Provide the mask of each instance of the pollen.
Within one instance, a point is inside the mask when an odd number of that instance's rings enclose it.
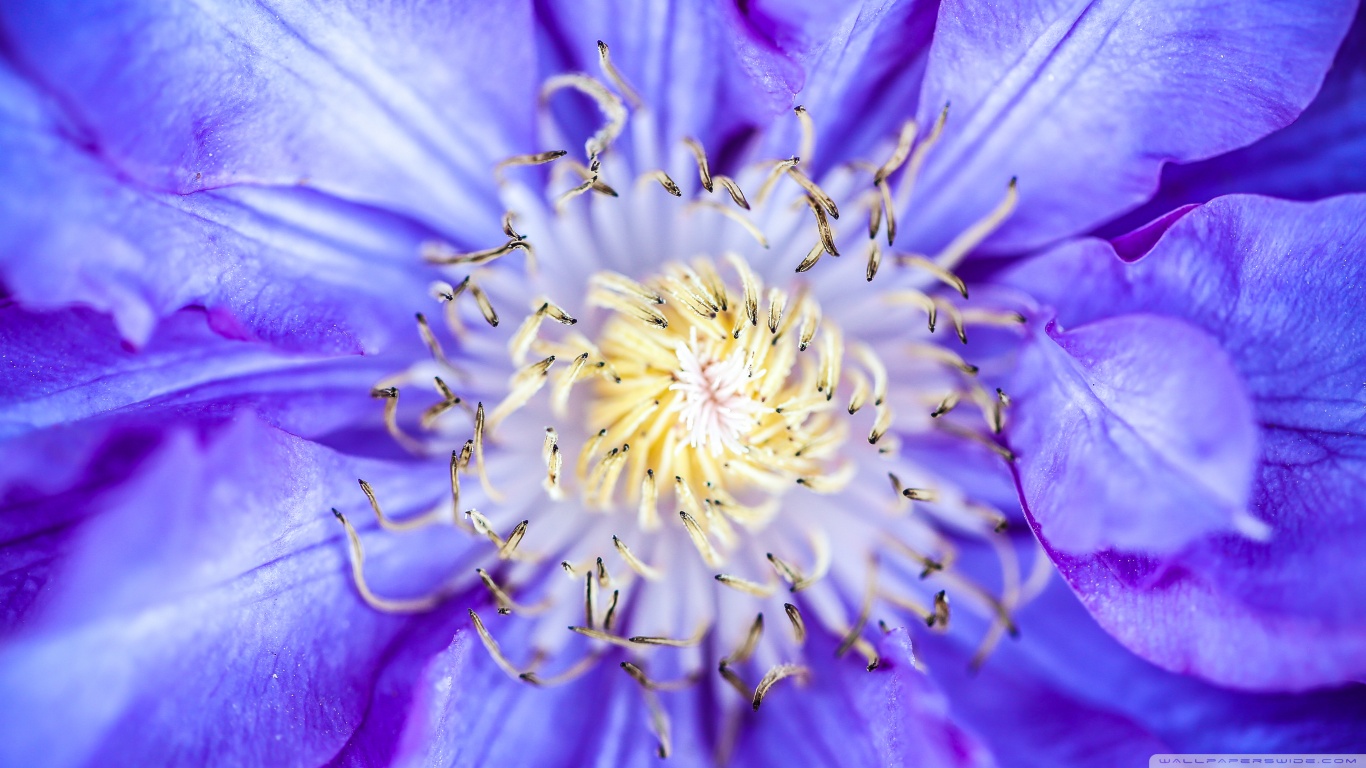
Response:
[[[597,436],[584,449],[577,478],[584,500],[593,508],[607,510],[632,508],[651,492],[657,477],[664,482],[658,503],[670,503],[704,522],[721,515],[750,524],[767,519],[773,498],[796,488],[801,478],[839,477],[839,449],[846,433],[829,370],[838,368],[844,351],[839,331],[828,323],[812,338],[820,313],[815,301],[799,288],[792,292],[763,286],[741,259],[731,258],[729,282],[710,260],[668,265],[643,284],[614,273],[600,273],[591,280],[590,303],[609,313],[595,344],[581,336],[537,345],[539,351],[583,362],[563,370],[556,385],[567,389],[586,369],[613,372],[595,376],[586,401],[587,432]]]

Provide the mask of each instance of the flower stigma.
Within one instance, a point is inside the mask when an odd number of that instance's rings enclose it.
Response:
[[[362,600],[385,612],[429,611],[472,589],[481,590],[492,612],[474,602],[469,621],[496,664],[516,680],[539,686],[565,684],[613,660],[639,687],[662,757],[674,748],[662,694],[719,677],[716,710],[724,718],[716,756],[723,762],[749,709],[822,673],[824,637],[835,657],[856,656],[869,671],[879,666],[875,612],[914,616],[936,632],[949,628],[950,600],[986,620],[978,663],[1015,627],[1011,614],[1041,589],[1050,571],[1046,556],[1025,564],[1004,532],[1007,517],[905,449],[917,443],[1005,462],[1014,458],[999,438],[1010,400],[980,383],[978,368],[953,350],[974,326],[1017,334],[1025,318],[988,301],[971,303],[956,265],[1010,216],[1018,193],[1013,179],[998,204],[934,255],[894,251],[898,210],[905,210],[918,171],[947,125],[947,108],[926,131],[908,120],[878,163],[848,162],[814,178],[806,170],[816,149],[815,123],[806,109],[795,109],[799,155],[767,159],[760,148],[730,176],[716,171],[704,145],[687,136],[661,146],[658,121],[599,43],[601,78],[578,72],[551,77],[542,90],[547,142],[574,145],[547,105],[563,90],[585,95],[602,117],[576,160],[567,149],[539,150],[505,159],[493,168],[506,209],[502,243],[471,251],[431,241],[420,255],[442,275],[433,288],[449,339],[418,313],[418,333],[431,355],[375,385],[386,428],[397,442],[419,456],[451,455],[441,493],[426,512],[393,519],[381,510],[382,488],[359,482],[381,531],[359,530],[342,511],[354,581]],[[385,597],[370,587],[365,539],[451,527],[470,542],[446,580],[417,597]],[[994,550],[1001,567],[1001,588],[989,591],[956,568],[957,538]],[[431,391],[418,411],[399,395]],[[841,235],[842,215],[861,222]]]

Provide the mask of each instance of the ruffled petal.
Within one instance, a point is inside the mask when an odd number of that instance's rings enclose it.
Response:
[[[942,4],[918,114],[927,126],[951,103],[944,140],[931,152],[907,221],[907,238],[919,248],[936,249],[991,210],[1004,195],[1009,178],[1019,178],[1019,204],[1013,215],[985,247],[993,251],[1020,251],[1085,230],[1143,202],[1155,191],[1164,161],[1193,161],[1243,146],[1292,121],[1315,94],[1356,9],[1352,0],[1291,6],[1267,0],[1240,3],[1235,10],[1212,0],[1150,0],[1076,3],[1045,0],[996,6],[949,0]]]
[[[1360,502],[1366,494],[1366,396],[1359,373],[1366,368],[1366,317],[1361,313],[1361,285],[1366,282],[1366,195],[1350,195],[1310,204],[1241,196],[1220,198],[1163,224],[1150,249],[1125,260],[1096,258],[1110,245],[1084,240],[1021,266],[1010,279],[1055,308],[1062,323],[1082,324],[1108,316],[1142,311],[1181,319],[1214,337],[1233,363],[1251,397],[1260,429],[1260,451],[1248,511],[1272,527],[1265,543],[1238,537],[1212,537],[1177,555],[1161,559],[1120,553],[1058,558],[1060,568],[1102,625],[1138,654],[1168,669],[1196,674],[1225,685],[1253,689],[1302,689],[1366,677],[1366,562],[1359,555],[1366,533]],[[1152,507],[1150,515],[1178,524],[1187,510]],[[1083,510],[1090,499],[1072,499]]]
[[[911,640],[905,630],[896,630],[882,638],[879,649],[883,665],[870,672],[854,659],[834,659],[836,642],[819,634],[811,636],[809,656],[815,665],[810,687],[777,690],[764,700],[753,725],[742,738],[737,755],[737,765],[770,765],[797,760],[802,764],[856,766],[916,765],[931,768],[950,768],[992,765],[991,759],[974,736],[963,729],[949,710],[947,701],[931,679],[917,668]]]
[[[1056,580],[1039,598],[1017,614],[1021,638],[1001,644],[978,671],[971,672],[972,638],[984,629],[965,615],[951,636],[922,633],[917,646],[936,683],[940,684],[960,724],[980,732],[1003,768],[1062,765],[1099,768],[1142,763],[1155,753],[1313,753],[1358,752],[1366,742],[1361,725],[1366,722],[1366,690],[1359,686],[1300,694],[1254,694],[1232,691],[1157,668],[1133,655],[1097,626],[1065,585]]]
[[[291,186],[302,183],[340,197],[414,216],[453,235],[464,234],[471,223],[499,217],[490,168],[504,156],[529,151],[535,106],[535,65],[529,0],[501,3],[425,1],[398,5],[355,3],[316,6],[274,1],[247,5],[214,1],[179,8],[151,0],[146,2],[6,3],[0,21],[10,49],[24,71],[60,102],[92,151],[120,172],[165,192],[185,193],[239,183]]]
[[[57,428],[61,434],[51,439],[55,451],[69,451],[50,471],[35,471],[38,454],[20,452],[18,463],[0,467],[0,487],[6,478],[31,478],[51,486],[62,473],[80,466],[78,446],[97,444],[104,429],[112,425],[155,425],[165,420],[191,419],[249,409],[292,433],[325,441],[349,452],[374,453],[373,447],[343,445],[346,435],[369,428],[371,443],[390,447],[393,441],[382,437],[381,407],[368,396],[371,386],[385,375],[401,368],[405,361],[384,357],[352,356],[329,358],[285,353],[264,343],[226,339],[214,331],[212,317],[200,310],[183,310],[162,322],[142,349],[128,348],[109,318],[85,307],[38,313],[13,304],[0,306],[0,364],[23,375],[0,378],[0,440]]]
[[[329,493],[359,473],[384,478],[383,464],[355,462],[246,418],[173,431],[116,485],[93,483],[32,509],[75,507],[88,514],[64,539],[65,555],[0,648],[0,678],[6,693],[0,725],[0,759],[7,764],[56,766],[102,764],[112,755],[129,764],[321,764],[342,748],[365,717],[377,674],[412,621],[380,613],[363,604],[348,581],[345,545],[327,507],[337,502]],[[394,559],[378,539],[366,566],[380,587],[394,593],[421,586],[392,584]],[[448,559],[454,533],[421,545],[405,542],[403,568],[421,573],[421,558],[439,550]],[[6,551],[25,542],[7,537]]]
[[[262,339],[293,349],[327,352],[375,351],[390,343],[396,329],[409,325],[413,309],[431,302],[424,295],[427,278],[418,257],[422,229],[374,211],[340,203],[310,190],[243,187],[189,195],[164,194],[127,182],[76,143],[35,92],[0,66],[0,228],[0,277],[14,297],[32,306],[52,307],[78,302],[112,313],[126,339],[144,344],[159,319],[187,305],[205,306],[221,334]]]
[[[607,42],[615,65],[657,120],[651,146],[638,149],[647,155],[690,136],[699,139],[723,169],[730,145],[792,105],[792,96],[800,86],[800,71],[769,41],[750,27],[734,4],[695,0],[643,3],[626,0],[595,0],[568,4],[536,0],[536,13],[542,36],[542,77],[548,77],[568,71],[581,71],[600,77],[597,41]],[[582,103],[582,109],[560,111],[574,138],[582,140],[596,130],[603,118],[591,104]]]
[[[1366,12],[1358,11],[1357,19],[1343,43],[1318,95],[1295,122],[1246,148],[1197,163],[1168,165],[1163,171],[1161,187],[1153,200],[1114,224],[1105,226],[1105,231],[1125,232],[1183,204],[1205,202],[1223,194],[1254,193],[1290,199],[1311,200],[1346,193],[1366,191]]]
[[[1265,533],[1245,512],[1255,464],[1257,435],[1252,406],[1235,369],[1214,338],[1184,321],[1152,315],[1125,315],[1063,331],[1050,322],[1023,347],[1010,389],[1017,402],[1006,436],[1016,453],[1020,488],[1043,537],[1057,550],[1080,553],[1116,548],[1132,551],[1172,552],[1212,532],[1239,531]]]

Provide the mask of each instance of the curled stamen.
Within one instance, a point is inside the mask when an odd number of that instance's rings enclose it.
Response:
[[[869,250],[867,265],[865,272],[866,281],[871,282],[878,272],[881,262],[881,251],[877,242],[873,242]]]
[[[469,609],[469,613],[478,634],[485,647],[493,658],[496,664],[515,680],[521,680],[521,673],[506,657],[496,641],[488,631],[474,609]]]
[[[696,682],[696,674],[679,679],[663,682],[651,679],[639,666],[631,662],[622,662],[619,666],[642,686],[655,691],[670,691],[683,690]]]
[[[914,343],[906,345],[906,352],[911,355],[928,359],[948,365],[970,375],[978,372],[978,367],[964,361],[962,357],[943,347],[931,344],[922,344]]]
[[[543,678],[531,671],[524,672],[519,676],[521,680],[538,687],[551,687],[561,685],[575,680],[592,669],[601,657],[597,654],[589,654],[566,670],[557,675],[547,678]]]
[[[752,691],[739,675],[731,669],[724,659],[718,666],[718,671],[722,678],[729,684],[747,701],[751,700],[752,696]]]
[[[806,637],[806,629],[805,624],[800,612],[796,606],[790,603],[784,603],[784,609],[792,627],[795,639],[798,645],[803,645]]]
[[[795,162],[785,170],[787,175],[799,184],[808,194],[812,198],[819,203],[818,207],[823,208],[823,212],[828,213],[831,219],[839,219],[839,211],[832,197],[822,189],[799,169]]]
[[[901,492],[902,496],[913,501],[934,502],[939,501],[939,494],[935,489],[913,488],[904,488]]]
[[[853,625],[845,636],[836,652],[837,657],[843,656],[860,636],[871,614],[873,600],[876,594],[876,588],[878,568],[878,558],[874,556],[869,558],[867,582],[858,616]]]
[[[937,418],[951,411],[960,401],[960,395],[956,392],[951,392],[943,398],[937,407],[930,414],[932,418]]]
[[[626,648],[636,648],[629,639],[620,636],[588,627],[578,626],[570,626],[568,629],[584,636]]]
[[[928,319],[928,329],[932,333],[936,330],[938,306],[930,296],[918,290],[912,289],[902,289],[885,294],[885,299],[890,302],[911,304],[920,308],[926,312]]]
[[[787,170],[797,165],[799,161],[798,157],[794,157],[786,160],[778,161],[761,187],[756,197],[756,203],[761,204],[766,200],[768,196],[775,187],[779,179],[783,177]]]
[[[627,82],[611,60],[608,45],[599,39],[597,43],[600,59],[600,66],[606,76],[633,108],[639,108],[643,103],[636,92]]]
[[[415,315],[419,330],[419,334],[435,360],[449,368],[452,367],[446,357],[438,339],[434,335],[423,313],[420,312]]]
[[[716,550],[706,536],[696,519],[685,511],[680,510],[679,514],[687,531],[689,537],[706,564],[710,567],[720,567],[722,560]]]
[[[484,568],[477,568],[476,572],[485,586],[493,596],[500,615],[514,612],[522,614],[530,615],[542,612],[549,608],[551,604],[548,600],[533,606],[526,606],[515,601],[492,577]]]
[[[565,88],[571,88],[579,91],[593,100],[602,112],[607,122],[585,142],[585,150],[588,157],[595,158],[604,152],[619,135],[624,128],[628,115],[625,105],[619,97],[600,82],[584,74],[563,74],[549,78],[542,87],[542,97],[547,98],[554,93]]]
[[[942,630],[946,630],[948,625],[949,615],[949,604],[946,591],[941,590],[934,596],[933,610],[933,614],[927,623],[930,627],[938,627]]]
[[[485,320],[493,327],[497,327],[499,323],[498,316],[487,295],[480,286],[471,281],[468,282],[470,291]]]
[[[799,157],[809,158],[814,156],[816,139],[814,122],[809,113],[803,106],[797,105],[793,110],[799,120],[801,131],[801,140],[799,146]]]
[[[488,419],[489,429],[495,428],[509,415],[524,406],[545,384],[549,369],[557,359],[552,355],[542,360],[528,365],[519,370],[513,375],[507,396],[491,412]]]
[[[833,256],[840,256],[834,240],[834,234],[823,208],[813,196],[808,195],[805,199],[816,219],[818,235],[825,250]]]
[[[737,182],[733,179],[724,175],[718,175],[714,177],[715,182],[720,184],[727,191],[734,203],[742,209],[749,210],[751,207]]]
[[[760,707],[763,699],[777,682],[791,677],[795,677],[804,680],[809,676],[809,670],[802,665],[790,664],[781,664],[773,667],[763,677],[755,688],[752,700],[752,707],[756,712]]]
[[[773,566],[780,577],[793,586],[793,591],[795,591],[795,585],[804,581],[803,575],[799,569],[769,552],[766,557]]]
[[[944,311],[949,317],[955,332],[961,343],[966,344],[967,340],[965,330],[963,316],[960,310],[952,303],[941,298],[937,298],[936,302]]]
[[[397,412],[399,393],[398,387],[385,387],[372,390],[371,396],[384,400],[383,420],[387,431],[396,441],[409,451],[416,454],[421,454],[425,452],[426,446],[403,431],[397,421]]]
[[[651,645],[684,648],[698,645],[710,627],[704,623],[688,638],[680,639],[652,636],[633,636],[628,639],[630,643],[642,645]]]
[[[492,500],[501,502],[506,498],[493,485],[488,475],[484,454],[484,436],[486,429],[485,412],[483,402],[478,402],[476,410],[472,448],[472,453],[476,466],[476,470],[482,487]]]
[[[376,595],[370,588],[364,576],[364,551],[358,533],[342,513],[333,507],[332,512],[336,518],[344,527],[349,543],[349,555],[354,583],[363,600],[374,609],[387,613],[418,613],[430,610],[438,605],[445,597],[442,593],[420,598],[400,599],[384,598]]]
[[[964,308],[962,312],[963,321],[965,325],[979,325],[1003,327],[1017,327],[1023,325],[1027,322],[1026,318],[1018,312],[1012,311],[996,311],[978,308]]]
[[[892,154],[888,159],[875,173],[875,183],[884,181],[889,176],[901,167],[910,155],[911,149],[918,132],[918,124],[913,118],[903,123],[899,133],[897,143]]]
[[[803,260],[796,268],[796,273],[803,273],[808,271],[815,266],[815,265],[826,252],[826,247],[822,241],[817,243],[809,252]]]
[[[645,175],[649,178],[652,178],[659,182],[662,187],[671,195],[675,197],[681,197],[682,193],[677,184],[662,170],[655,170]]]
[[[671,739],[668,718],[655,692],[658,688],[657,684],[652,683],[640,669],[630,662],[622,662],[621,667],[641,686],[642,692],[651,714],[651,727],[658,741],[658,748],[657,753],[660,758],[668,758],[671,752]]]
[[[531,246],[523,239],[514,238],[497,247],[471,252],[458,252],[445,243],[438,241],[429,241],[422,244],[421,253],[424,260],[431,264],[446,265],[476,266],[485,264],[519,249],[530,253]]]
[[[886,181],[876,183],[876,190],[879,195],[881,215],[886,217],[887,242],[889,247],[893,246],[897,230],[897,223],[894,204],[892,200],[891,193]]]
[[[371,507],[381,527],[387,530],[399,532],[419,529],[430,525],[438,520],[442,516],[441,509],[436,509],[424,514],[404,520],[394,520],[386,516],[382,511],[376,496],[370,484],[360,478],[359,484]]]
[[[716,574],[715,579],[719,582],[738,591],[759,597],[770,597],[774,592],[774,588],[770,585],[763,584],[727,574]]]
[[[501,174],[504,169],[511,167],[546,164],[569,154],[564,150],[552,150],[537,153],[512,156],[498,163],[494,169],[495,178],[501,181]]]
[[[511,559],[518,545],[524,536],[530,520],[524,520],[517,524],[497,553],[498,558],[504,560]]]
[[[710,171],[709,164],[705,151],[700,142],[693,138],[687,137],[683,141],[686,146],[692,151],[698,165],[700,181],[704,189],[708,192],[714,191],[713,178]]]
[[[721,666],[727,666],[745,663],[750,659],[758,645],[764,629],[763,613],[759,613],[752,623],[742,644],[733,652],[721,660]]]
[[[868,442],[875,445],[891,427],[893,415],[891,408],[885,403],[876,407],[876,413],[875,422],[869,433]]]
[[[661,579],[663,574],[657,569],[646,564],[633,554],[629,549],[615,534],[613,540],[614,545],[622,558],[631,569],[647,580],[654,581]]]
[[[961,233],[935,258],[935,262],[947,270],[953,269],[964,257],[981,243],[1005,221],[1013,211],[1018,199],[1017,179],[1012,178],[1008,185],[1006,194],[1000,203],[989,213]]]
[[[741,225],[756,241],[762,248],[766,249],[770,247],[767,238],[755,224],[739,212],[729,207],[707,200],[698,200],[690,204],[693,207],[703,208],[717,212]]]
[[[940,281],[958,291],[964,298],[968,298],[968,290],[964,281],[946,268],[937,263],[919,255],[909,255],[899,257],[899,262],[906,266],[916,267],[927,272]]]
[[[643,479],[638,513],[638,517],[641,527],[646,530],[656,530],[659,525],[659,519],[657,507],[657,487],[653,468],[647,469],[645,478]]]

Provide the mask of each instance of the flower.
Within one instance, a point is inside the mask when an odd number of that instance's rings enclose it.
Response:
[[[1145,201],[1165,161],[1194,162],[1247,144],[1292,120],[1312,97],[1354,10],[1349,2],[1292,11],[1256,2],[1230,14],[1202,3],[1007,9],[907,3],[849,10],[770,4],[420,6],[376,9],[81,7],[73,20],[42,4],[3,12],[5,355],[15,369],[4,412],[9,627],[0,665],[8,700],[3,749],[19,763],[564,764],[654,761],[973,765],[1012,761],[1020,745],[1099,765],[1223,737],[1244,748],[1346,746],[1363,718],[1360,690],[1317,690],[1359,679],[1359,602],[1350,585],[1313,577],[1304,558],[1347,569],[1354,507],[1324,503],[1320,520],[1284,487],[1349,490],[1359,471],[1352,280],[1294,280],[1361,248],[1360,196],[1303,204],[1234,196],[1174,211],[1122,238],[1076,238]],[[1291,316],[1311,321],[1297,371],[1272,367],[1293,349]],[[1135,704],[1099,704],[1085,684],[1143,691]],[[1024,726],[1044,702],[1068,736]],[[1051,576],[1055,563],[1110,639]],[[1206,610],[1183,622],[1171,603],[1193,600]],[[1334,460],[1299,465],[1308,441]],[[1167,693],[1191,702],[1188,712],[1166,714]],[[1287,655],[1283,632],[1311,655]]]

